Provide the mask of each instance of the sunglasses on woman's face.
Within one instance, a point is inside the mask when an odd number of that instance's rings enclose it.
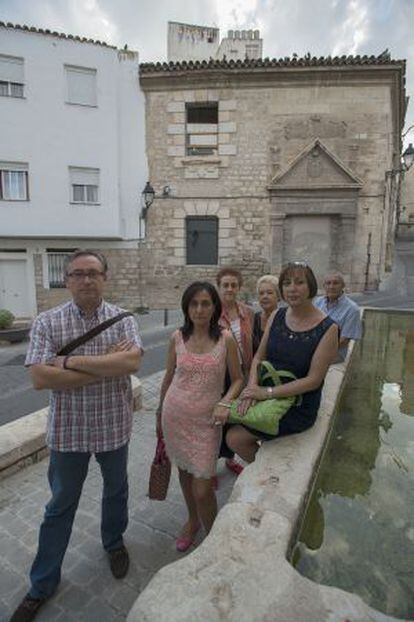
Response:
[[[283,269],[291,267],[297,267],[308,268],[309,266],[309,264],[307,262],[303,261],[293,261],[286,263],[283,267]]]

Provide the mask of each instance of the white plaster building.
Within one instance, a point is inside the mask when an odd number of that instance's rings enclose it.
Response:
[[[138,53],[127,50],[119,50],[104,43],[38,29],[0,23],[0,308],[7,308],[19,316],[32,316],[39,309],[62,300],[61,277],[62,254],[79,246],[101,248],[114,257],[121,251],[123,258],[128,250],[137,258],[138,219],[140,195],[147,178],[144,130],[144,98],[138,83]]]
[[[214,27],[200,26],[168,21],[168,34],[167,49],[168,61],[200,61],[213,59],[220,60],[224,58],[234,60],[257,59],[262,58],[262,51],[263,41],[260,37],[259,30],[229,30],[227,36],[220,41],[220,30]]]

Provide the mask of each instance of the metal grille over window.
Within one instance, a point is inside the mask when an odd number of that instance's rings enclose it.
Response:
[[[217,154],[218,142],[218,102],[209,102],[205,103],[186,103],[186,151],[187,155],[213,155]]]
[[[3,55],[0,55],[0,96],[22,98],[24,95],[24,59],[22,58]]]
[[[71,190],[71,196],[70,200],[74,203],[95,204],[99,204],[99,169],[75,167],[70,167],[69,170]]]
[[[50,250],[47,251],[48,268],[48,272],[49,288],[65,288],[65,259],[74,251],[71,249],[64,252],[59,251],[57,252]]]
[[[217,265],[218,261],[218,218],[214,217],[186,217],[186,240],[187,264],[200,265]]]
[[[22,163],[4,162],[0,162],[0,199],[14,201],[24,201],[28,200],[28,165]]]

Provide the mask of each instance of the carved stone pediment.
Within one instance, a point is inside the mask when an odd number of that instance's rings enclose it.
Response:
[[[359,189],[364,183],[333,154],[329,150],[319,139],[316,139],[308,146],[282,171],[273,178],[268,190],[272,191],[294,190],[333,189]]]

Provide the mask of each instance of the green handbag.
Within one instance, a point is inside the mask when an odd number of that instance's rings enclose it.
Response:
[[[237,411],[239,400],[232,401],[228,422],[233,423],[242,424],[254,430],[277,436],[279,429],[279,423],[281,419],[297,400],[299,396],[291,396],[289,397],[268,399],[258,402],[249,408],[243,417]],[[258,367],[258,381],[260,386],[279,386],[282,382],[281,378],[288,378],[292,380],[296,380],[296,376],[291,372],[283,370],[275,370],[273,366],[267,361],[262,361]]]

